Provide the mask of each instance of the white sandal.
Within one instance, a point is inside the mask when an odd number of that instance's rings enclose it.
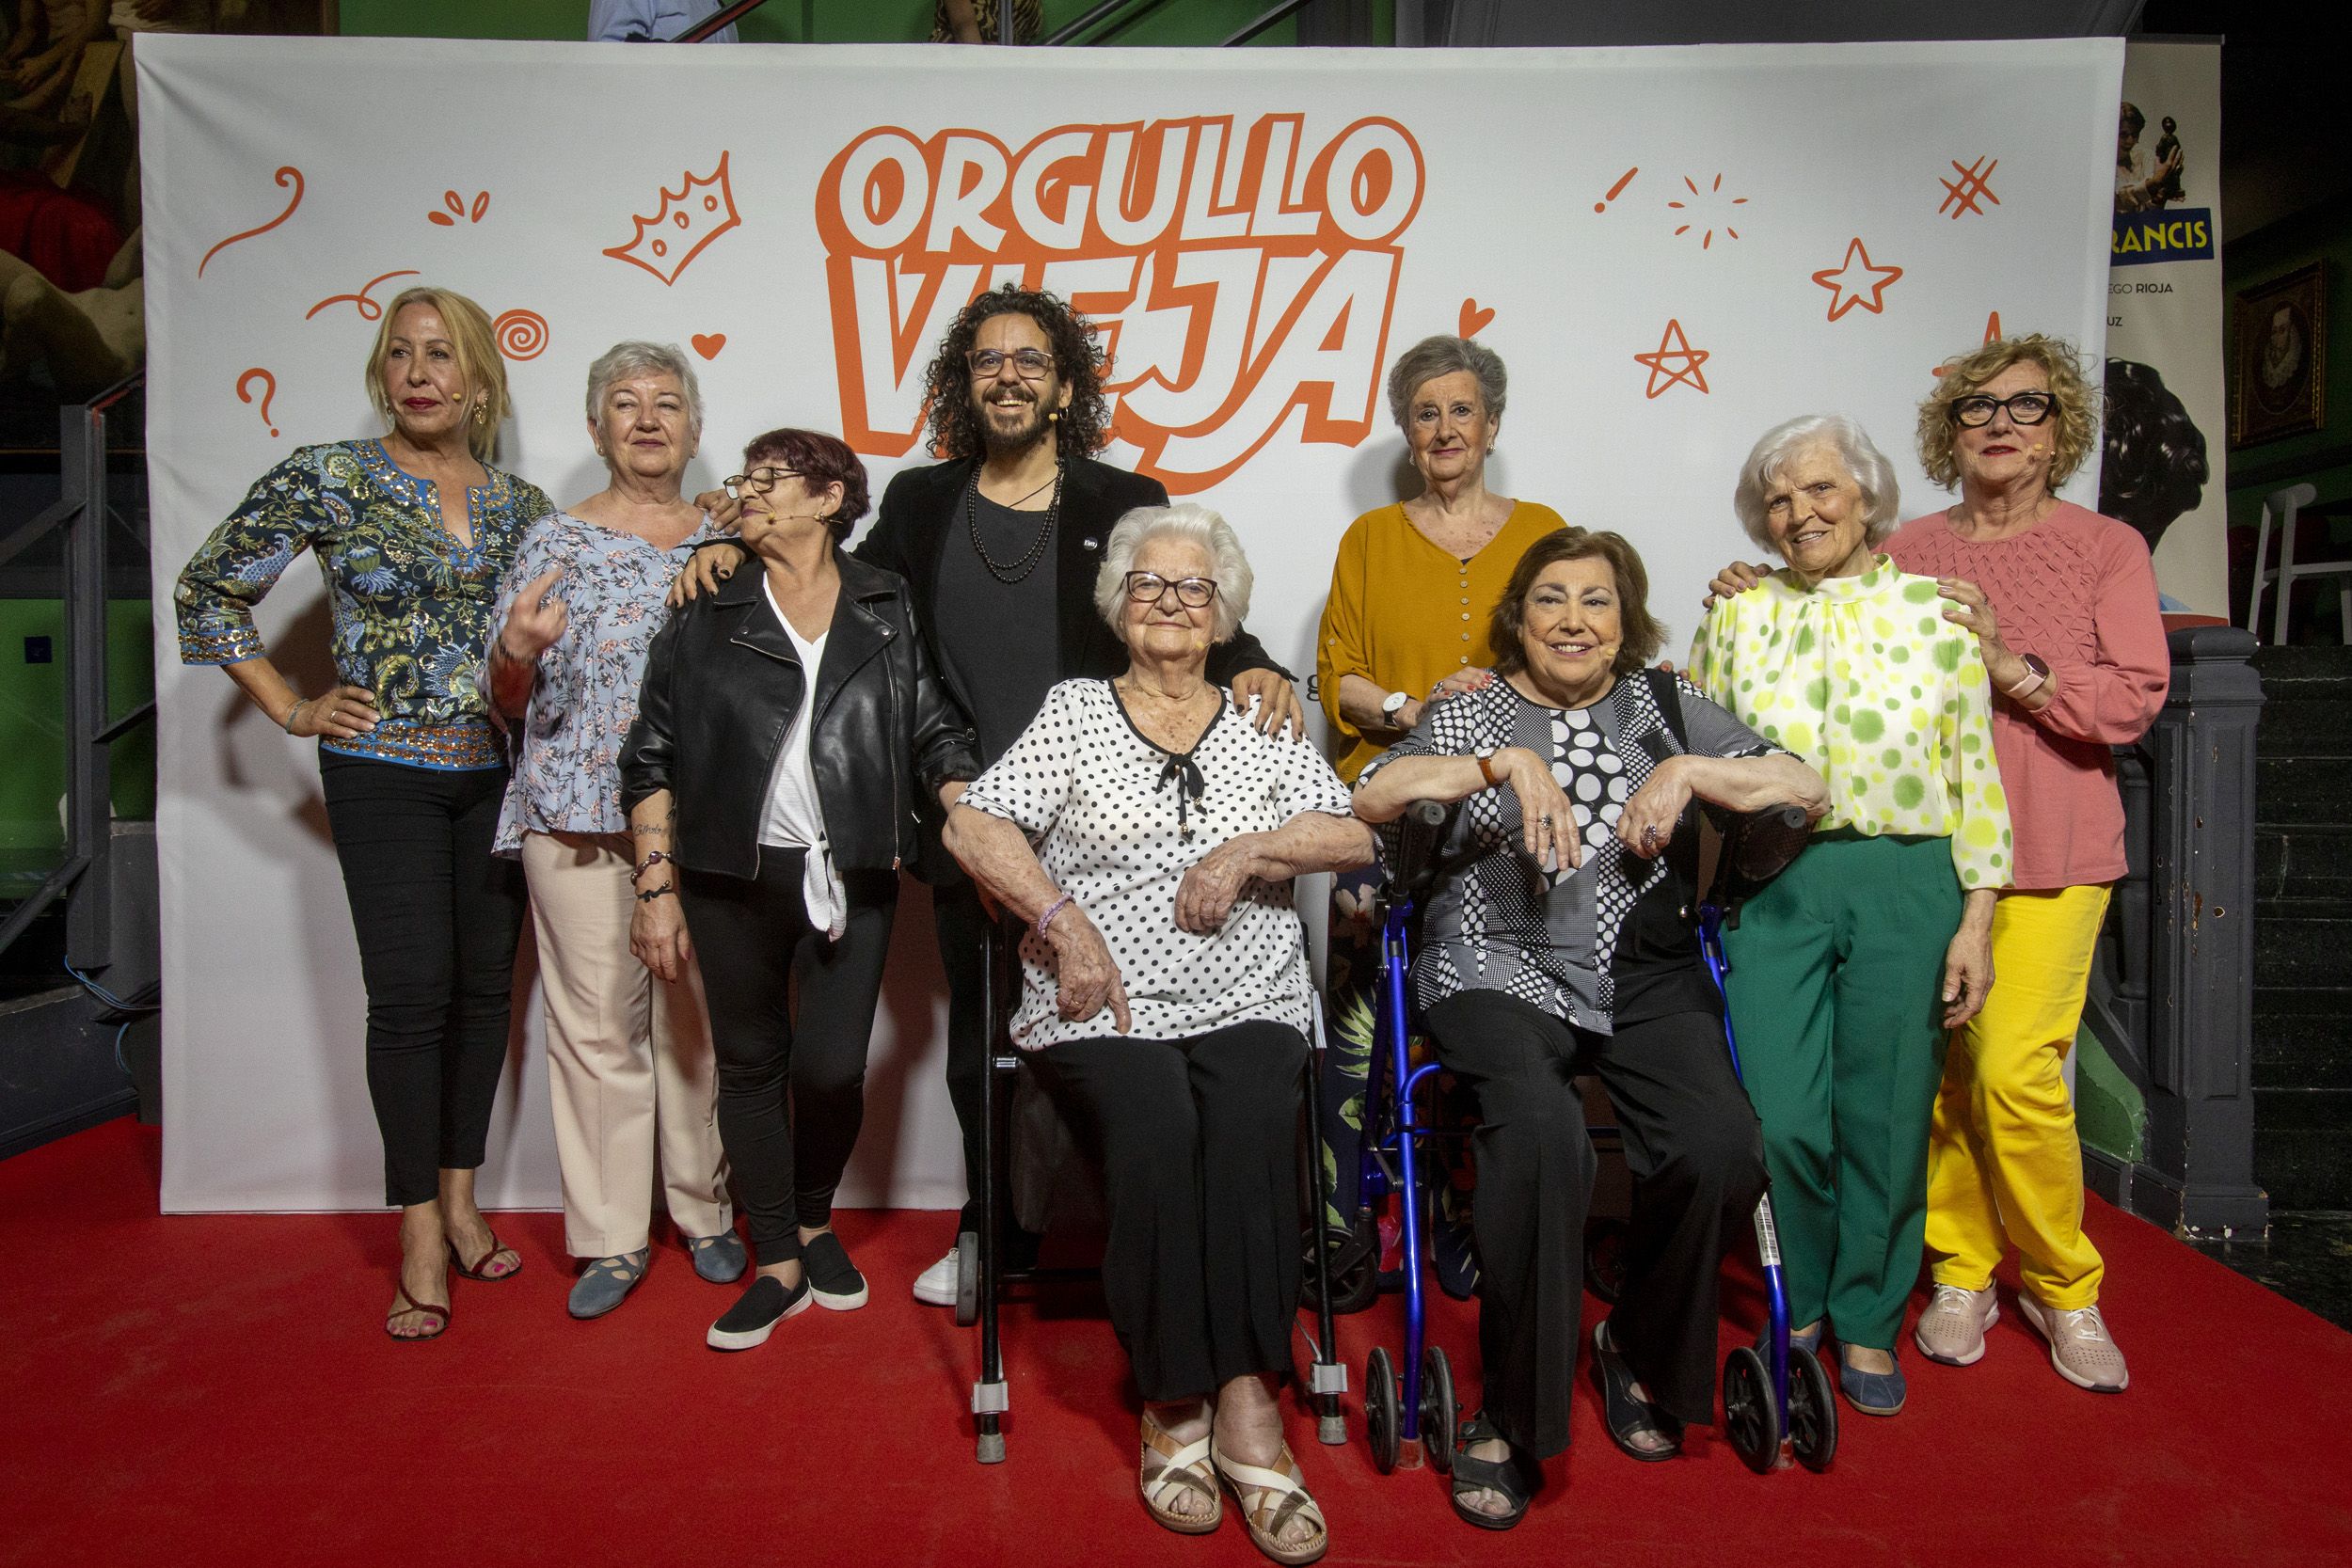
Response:
[[[1211,1461],[1220,1481],[1232,1492],[1253,1544],[1267,1557],[1287,1566],[1316,1562],[1327,1551],[1328,1538],[1325,1521],[1286,1444],[1274,1468],[1232,1461],[1216,1449],[1212,1439]],[[1313,1526],[1313,1534],[1298,1544],[1285,1544],[1280,1538],[1283,1528],[1294,1518],[1305,1518]]]
[[[1174,1532],[1203,1535],[1216,1529],[1221,1522],[1222,1499],[1211,1465],[1211,1437],[1206,1434],[1190,1443],[1180,1444],[1147,1408],[1142,1415],[1139,1490],[1144,1504],[1155,1521]],[[1168,1505],[1184,1494],[1205,1496],[1211,1506],[1204,1514],[1174,1513]]]

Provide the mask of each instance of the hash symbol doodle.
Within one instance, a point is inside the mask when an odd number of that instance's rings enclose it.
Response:
[[[662,187],[657,212],[653,215],[632,214],[635,232],[628,244],[604,249],[603,254],[642,267],[670,286],[710,243],[741,222],[732,197],[728,169],[730,153],[724,150],[709,175],[697,177],[687,171],[677,192]]]
[[[1883,293],[1904,272],[1900,267],[1873,264],[1862,240],[1857,236],[1851,241],[1841,266],[1813,273],[1813,281],[1834,293],[1827,319],[1836,323],[1857,305],[1873,313],[1883,313]]]
[[[1999,198],[1989,185],[1990,175],[1997,167],[1998,160],[1979,157],[1973,163],[1964,166],[1956,160],[1951,160],[1951,166],[1960,177],[1957,181],[1938,179],[1947,194],[1937,209],[1940,214],[1947,212],[1955,222],[1965,213],[1981,214],[1983,209],[1977,203],[1979,196],[1998,206]]]
[[[1677,319],[1670,319],[1656,351],[1631,356],[1650,371],[1645,397],[1654,400],[1676,384],[1689,385],[1703,395],[1710,392],[1701,368],[1712,351],[1692,349]],[[1678,368],[1668,370],[1668,360],[1680,360]]]

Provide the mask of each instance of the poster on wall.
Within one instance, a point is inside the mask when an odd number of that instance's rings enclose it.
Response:
[[[2132,42],[2127,45],[2118,123],[2106,334],[2106,401],[2099,510],[2130,524],[2149,541],[2167,610],[2227,615],[2225,450],[2229,422],[2225,375],[2219,182],[2219,43]]]
[[[939,50],[870,46],[644,49],[614,44],[183,39],[141,54],[153,337],[149,433],[156,573],[167,1088],[166,1204],[176,1209],[371,1207],[383,1190],[360,1063],[361,986],[311,747],[279,733],[215,671],[173,662],[172,575],[252,483],[301,444],[377,436],[361,372],[387,301],[418,281],[463,291],[492,316],[516,404],[496,461],[567,505],[607,483],[581,420],[587,367],[618,339],[655,339],[692,356],[707,412],[689,494],[730,474],[748,436],[785,424],[838,432],[864,456],[876,495],[924,450],[926,371],[950,318],[977,292],[1008,280],[1063,293],[1094,320],[1111,361],[1108,459],[1227,516],[1255,568],[1248,627],[1289,669],[1308,673],[1337,546],[1352,518],[1408,496],[1405,441],[1384,397],[1390,363],[1426,335],[1471,334],[1508,363],[1508,401],[1486,483],[1634,542],[1674,652],[1686,648],[1708,576],[1755,549],[1730,507],[1739,464],[1765,430],[1807,412],[1854,415],[1894,461],[1907,516],[1944,504],[1912,451],[1917,406],[1942,360],[1979,342],[1989,315],[2102,351],[2118,40],[1564,51]],[[928,915],[912,888],[902,897],[846,1204],[952,1205],[962,1198],[960,1150],[942,1078],[944,1001]],[[486,1202],[547,1203],[556,1177],[544,1068],[527,1026],[494,1128]],[[319,689],[331,618],[314,564],[294,560],[256,613],[262,634]],[[613,114],[651,103],[661,114],[616,142]],[[451,112],[419,113],[419,81]]]

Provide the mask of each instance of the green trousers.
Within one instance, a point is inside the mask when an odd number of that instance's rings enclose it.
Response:
[[[1862,838],[1835,833],[1818,836],[1793,864],[1743,907],[1740,926],[1724,933],[1731,971],[1727,997],[1750,1098],[1761,1122],[1793,1327],[1826,1319],[1834,1338],[1855,1346],[1892,1351],[1922,1259],[1928,1139],[1946,1050],[1940,996],[1947,948],[1959,925],[1963,901],[1947,838]]]

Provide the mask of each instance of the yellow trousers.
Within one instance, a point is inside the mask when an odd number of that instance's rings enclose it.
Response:
[[[2048,1307],[2076,1309],[2095,1304],[2103,1274],[2103,1259],[2082,1231],[2082,1164],[2073,1103],[2061,1071],[2081,1021],[2093,951],[2110,892],[2102,884],[2047,892],[2004,892],[1997,905],[1992,931],[1994,984],[1982,1011],[1951,1036],[1931,1136],[1926,1243],[1935,1282],[1981,1291],[2009,1245],[2018,1247],[2025,1288]]]

